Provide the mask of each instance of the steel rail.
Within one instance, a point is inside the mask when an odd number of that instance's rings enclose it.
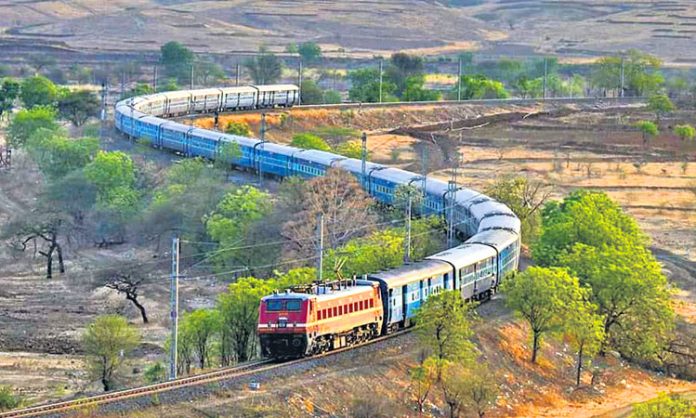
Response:
[[[48,415],[65,413],[80,408],[92,407],[115,403],[136,398],[154,395],[189,387],[198,386],[234,378],[249,376],[259,373],[315,361],[355,349],[364,347],[397,337],[411,332],[407,329],[373,339],[360,344],[346,347],[313,356],[278,363],[274,360],[265,359],[215,371],[156,384],[144,386],[68,401],[47,404],[0,413],[0,418],[38,417]]]

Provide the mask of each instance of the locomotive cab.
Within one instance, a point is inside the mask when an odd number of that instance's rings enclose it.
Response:
[[[300,357],[305,355],[309,344],[307,332],[307,325],[310,320],[312,302],[308,295],[287,292],[272,295],[262,298],[259,310],[259,316],[258,329],[263,356],[279,358],[280,357]]]

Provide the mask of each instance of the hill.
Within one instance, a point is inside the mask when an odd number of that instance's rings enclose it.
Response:
[[[696,34],[696,4],[688,0],[657,1],[581,0],[567,1],[525,0],[506,1],[500,0],[360,0],[348,3],[311,0],[287,1],[236,0],[224,1],[150,0],[117,0],[106,2],[95,0],[54,1],[50,0],[0,0],[0,44],[6,47],[46,45],[56,48],[105,52],[153,51],[166,41],[179,40],[198,52],[229,54],[255,52],[262,43],[281,52],[289,42],[313,40],[334,56],[369,56],[401,50],[433,55],[468,50],[478,50],[486,54],[523,55],[549,53],[573,56],[596,56],[611,51],[640,48],[674,62],[696,62],[696,54],[690,46]]]

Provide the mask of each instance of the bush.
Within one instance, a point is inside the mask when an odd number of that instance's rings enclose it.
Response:
[[[17,408],[22,404],[22,400],[19,396],[15,395],[13,389],[9,386],[0,386],[0,412],[5,411],[11,410]]]
[[[298,134],[293,137],[290,145],[300,148],[307,149],[312,149],[324,151],[330,151],[331,147],[321,138],[317,136],[312,134],[305,133],[303,134]]]
[[[677,396],[672,396],[662,393],[655,399],[644,403],[636,404],[631,415],[632,418],[687,418],[696,416],[696,403],[683,399]]]
[[[165,381],[166,377],[166,368],[159,362],[157,362],[147,368],[144,373],[144,378],[147,383],[152,384],[161,382]]]
[[[225,133],[233,135],[244,136],[251,136],[251,130],[248,124],[244,122],[229,122],[225,129]]]
[[[341,93],[335,90],[327,90],[324,94],[324,103],[327,104],[339,104],[342,102],[342,98]]]

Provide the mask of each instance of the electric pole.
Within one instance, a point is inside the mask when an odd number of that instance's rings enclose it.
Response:
[[[380,59],[379,66],[379,103],[382,103],[383,91],[383,61],[384,60]]]
[[[457,187],[456,182],[452,180],[448,182],[448,191],[447,193],[449,198],[445,200],[446,207],[448,220],[447,231],[447,236],[448,248],[454,247],[455,238],[454,217],[454,210],[455,194]]]
[[[241,66],[238,62],[236,65],[236,86],[239,86],[240,82],[241,68]]]
[[[421,149],[422,169],[422,194],[421,211],[421,215],[425,214],[425,207],[427,199],[426,187],[427,185],[427,175],[428,171],[427,167],[428,151],[427,146],[424,142]]]
[[[546,99],[547,97],[547,80],[548,70],[547,63],[547,59],[548,58],[544,57],[544,69],[543,88],[543,98]]]
[[[259,154],[262,153],[264,148],[266,128],[266,114],[264,111],[261,115],[260,137],[261,143],[259,146]],[[258,163],[258,167],[259,181],[260,185],[263,181],[262,162],[262,157],[259,155],[257,157]]]
[[[122,71],[121,77],[120,90],[120,99],[123,99],[125,91],[125,71]]]
[[[153,91],[157,92],[158,73],[158,65],[156,64],[154,65],[153,78]]]
[[[107,90],[108,86],[107,85],[107,81],[102,82],[101,99],[100,123],[100,141],[104,141],[104,134],[106,118],[106,112]],[[131,124],[134,124],[133,120],[131,120]]]
[[[179,259],[180,245],[179,238],[175,236],[172,241],[172,259],[170,289],[170,303],[171,333],[170,356],[170,362],[169,379],[173,380],[177,378],[177,357],[178,351],[177,347],[178,329],[178,289],[179,267]]]
[[[191,64],[190,82],[190,89],[193,90],[194,88],[194,67],[195,63],[193,61]]]
[[[299,90],[298,101],[298,105],[301,105],[302,84],[303,70],[303,64],[301,56],[299,60],[298,75],[298,84]]]
[[[461,90],[462,84],[461,86],[462,78],[462,59],[460,56],[458,64],[458,93],[457,100],[461,102]]]
[[[362,145],[361,146],[361,169],[362,175],[361,177],[363,189],[366,190],[368,189],[367,178],[366,168],[367,150],[367,136],[365,132],[362,133],[361,141]]]
[[[625,76],[625,72],[624,57],[622,53],[621,59],[620,78],[620,90],[619,95],[622,99],[624,96],[624,92]]]
[[[406,226],[407,234],[405,243],[405,247],[404,262],[406,263],[410,262],[411,246],[411,230],[412,222],[411,224],[412,214],[412,196],[410,188],[408,194],[408,200],[406,218]]]
[[[321,283],[323,280],[323,264],[324,242],[324,214],[320,213],[318,217],[318,225],[317,232],[318,246],[317,251],[318,249],[318,281]]]

